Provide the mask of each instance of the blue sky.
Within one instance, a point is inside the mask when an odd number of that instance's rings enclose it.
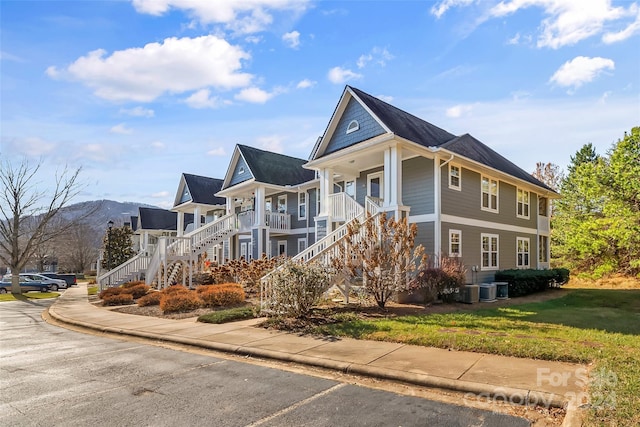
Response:
[[[170,208],[182,172],[223,178],[235,144],[240,143],[307,159],[315,140],[322,135],[346,83],[389,102],[455,134],[470,133],[529,172],[539,160],[566,167],[570,158],[584,143],[592,143],[601,154],[640,121],[640,6],[639,2],[602,0],[464,0],[422,1],[182,0],[86,1],[0,1],[1,71],[1,156],[16,161],[25,157],[42,163],[43,180],[65,164],[84,167],[81,178],[87,185],[75,201],[101,199],[142,202]]]

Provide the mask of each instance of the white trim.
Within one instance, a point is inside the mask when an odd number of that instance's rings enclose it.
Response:
[[[499,270],[500,246],[499,240],[500,239],[498,234],[485,233],[481,233],[480,246],[481,246],[480,251],[480,263],[481,271],[492,271]],[[483,240],[485,237],[489,238],[489,251],[487,252],[489,255],[489,266],[485,267],[483,264],[483,257],[484,251],[483,244]],[[491,265],[491,256],[492,252],[496,254],[496,266]],[[491,239],[496,238],[496,250],[494,251],[491,250]]]
[[[243,256],[246,261],[248,258],[248,254],[247,250],[248,248],[247,241],[244,241],[240,242],[240,255],[241,259]]]
[[[459,164],[449,163],[448,168],[448,185],[449,189],[455,190],[457,191],[461,191],[462,175],[462,168]],[[457,179],[458,177],[458,184],[457,186],[453,184],[452,183],[452,168],[457,168],[458,172]]]
[[[417,215],[410,215],[408,218],[408,222],[411,223],[419,223],[436,222],[437,218],[437,214],[419,214]]]
[[[351,120],[348,125],[346,130],[346,134],[349,134],[354,132],[360,129],[359,124],[360,123],[356,120]]]
[[[307,238],[305,237],[303,238],[298,238],[297,241],[297,253],[299,253],[303,251],[307,248]],[[301,251],[300,247],[300,243],[303,242],[304,242],[304,247]]]
[[[483,211],[494,213],[499,213],[499,190],[500,184],[499,186],[500,181],[491,177],[487,175],[481,175],[481,204],[480,209]],[[488,180],[488,207],[483,206],[483,197],[484,193],[483,188],[483,182],[484,178]],[[493,180],[496,184],[496,195],[495,193],[496,199],[495,205],[496,206],[492,207],[491,199],[492,193],[491,194],[492,184]]]
[[[499,223],[488,221],[474,219],[444,214],[443,213],[441,221],[443,222],[458,224],[494,230],[508,231],[520,233],[536,235],[537,231],[535,228],[531,228]]]
[[[308,195],[306,191],[304,191],[298,193],[298,201],[297,212],[298,220],[306,220],[308,216],[307,208],[308,206]],[[301,206],[304,206],[304,216],[300,216],[300,210]],[[304,203],[301,202],[301,196],[304,196]]]
[[[516,187],[516,216],[517,218],[526,219],[530,219],[531,207],[531,192],[520,187]],[[526,215],[522,215],[518,213],[519,203],[520,205],[519,194],[520,192],[525,193],[527,193],[527,201],[526,203],[522,202],[523,206],[523,211],[525,206],[527,206],[527,213]]]
[[[448,234],[448,241],[449,245],[448,252],[448,256],[453,257],[462,257],[462,232],[461,230],[453,229],[449,229]],[[453,234],[457,234],[458,236],[458,242],[459,250],[454,256],[454,252],[452,250],[452,240],[451,238]]]
[[[379,171],[377,172],[371,173],[367,175],[367,195],[370,197],[377,197],[384,201],[384,171]],[[371,196],[371,181],[377,178],[379,179],[379,196]]]
[[[530,268],[531,262],[530,263],[531,253],[530,255],[531,249],[530,238],[526,237],[516,236],[516,268],[521,269],[525,269]],[[526,254],[526,258],[527,264],[519,265],[518,257],[520,254],[518,246],[520,241],[526,242],[526,249],[528,250],[522,252],[523,255]]]
[[[283,245],[284,247],[284,255],[287,256],[288,251],[287,244],[287,240],[281,240],[277,241],[277,254],[278,256],[282,255],[280,252],[280,246]]]
[[[281,194],[283,195],[278,195],[277,199],[276,212],[286,214],[288,209],[288,198],[286,194]],[[281,206],[280,202],[283,198],[284,200],[284,210],[282,213],[280,210],[280,206]]]

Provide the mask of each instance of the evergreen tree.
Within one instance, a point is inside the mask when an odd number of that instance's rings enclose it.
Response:
[[[132,246],[132,240],[133,230],[128,226],[123,226],[121,227],[114,227],[107,231],[103,238],[103,244],[104,256],[102,262],[102,268],[107,269],[111,268],[112,269],[132,258],[134,254]]]

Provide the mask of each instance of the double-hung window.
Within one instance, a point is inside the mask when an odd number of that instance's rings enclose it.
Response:
[[[449,230],[449,256],[454,257],[462,257],[461,251],[462,247],[461,236],[461,230]]]
[[[498,212],[498,181],[494,179],[488,177],[482,176],[481,191],[481,200],[482,205],[481,206],[483,210]]]
[[[279,195],[277,201],[277,209],[278,213],[286,213],[287,211],[287,196],[285,195]]]
[[[486,234],[482,233],[481,236],[482,245],[481,246],[481,255],[482,261],[481,270],[494,270],[498,269],[498,258],[499,240],[499,236],[494,234]]]
[[[302,220],[306,219],[307,215],[307,193],[305,192],[300,192],[302,193],[298,193],[298,220]]]
[[[517,268],[529,268],[529,254],[530,240],[529,238],[517,237]]]
[[[517,217],[524,218],[528,219],[530,215],[529,216],[530,208],[530,195],[529,191],[523,190],[519,188],[517,190]]]
[[[461,190],[461,170],[459,166],[451,164],[449,164],[449,188],[456,190]]]

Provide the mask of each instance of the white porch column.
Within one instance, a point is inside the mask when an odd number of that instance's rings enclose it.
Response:
[[[329,168],[326,168],[321,170],[319,174],[320,180],[320,209],[319,216],[325,216],[329,215],[329,197],[333,192],[334,182],[333,169]]]
[[[255,219],[254,226],[265,226],[266,222],[265,221],[265,200],[266,190],[264,186],[260,186],[255,189],[254,198],[255,196]]]
[[[180,211],[177,214],[177,236],[179,237],[183,236],[184,232],[184,212]]]
[[[201,227],[201,210],[199,206],[196,206],[194,210],[194,230],[195,230]]]
[[[434,164],[433,170],[434,178],[434,211],[436,218],[434,224],[434,253],[436,257],[436,266],[438,266],[441,253],[442,242],[441,227],[441,177],[440,156],[436,155],[433,160]]]
[[[229,214],[234,213],[234,198],[229,196],[227,196],[226,199],[226,214]]]
[[[142,243],[141,250],[146,251],[148,251],[149,231],[144,231],[142,237]]]
[[[384,156],[383,189],[384,193],[383,198],[383,205],[386,211],[391,211],[397,219],[402,218],[402,212],[407,211],[407,207],[403,207],[402,196],[402,148],[395,144],[388,147],[384,152]]]

